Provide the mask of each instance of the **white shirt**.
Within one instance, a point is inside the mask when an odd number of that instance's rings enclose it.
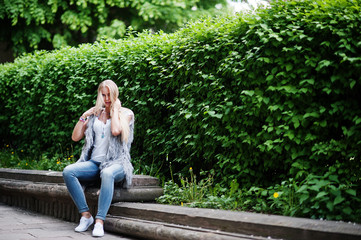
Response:
[[[98,162],[102,162],[102,160],[106,158],[106,155],[109,147],[109,143],[111,132],[111,120],[107,118],[107,122],[105,124],[96,117],[93,128],[95,135],[94,147],[92,153],[91,159]]]

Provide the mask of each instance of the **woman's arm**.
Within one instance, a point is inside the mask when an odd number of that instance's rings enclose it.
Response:
[[[88,122],[88,120],[87,118],[93,114],[94,114],[94,107],[83,113],[84,114],[80,117],[83,119],[87,119],[86,121],[82,121],[79,119],[73,130],[72,136],[72,140],[78,142],[76,141],[80,141],[84,136],[85,130],[86,130],[86,126]]]
[[[121,134],[122,132],[122,126],[120,121],[120,117],[119,115],[121,107],[121,104],[118,98],[117,100],[114,104],[112,111],[111,130],[113,136],[117,136]],[[127,124],[129,125],[132,119],[132,115],[129,115],[126,120]]]
[[[112,111],[111,127],[111,132],[113,136],[117,136],[121,134],[121,126],[120,122],[119,113],[121,106],[120,100],[118,98],[115,102],[111,111]]]

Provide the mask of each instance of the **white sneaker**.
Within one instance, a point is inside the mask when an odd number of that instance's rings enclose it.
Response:
[[[82,217],[81,217],[79,225],[75,228],[75,231],[78,232],[83,232],[87,230],[89,226],[93,224],[94,220],[95,219],[91,216],[90,218]]]
[[[94,227],[92,234],[93,237],[100,237],[104,236],[103,224],[102,226],[102,224],[98,222],[98,223],[95,224]]]

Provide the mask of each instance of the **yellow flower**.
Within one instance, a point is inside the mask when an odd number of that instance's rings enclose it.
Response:
[[[23,150],[20,151],[23,152]]]
[[[26,163],[26,166],[28,166],[28,163]]]
[[[273,195],[274,198],[278,198],[279,196],[278,192],[275,192]]]
[[[181,206],[183,207],[183,202],[181,202]]]
[[[14,154],[14,152],[10,153],[13,154]]]
[[[75,156],[71,155],[70,158],[73,158]]]
[[[60,161],[57,161],[57,164],[60,164]]]
[[[192,167],[190,167],[189,170],[192,171]]]
[[[6,145],[6,147],[9,147],[9,145]]]

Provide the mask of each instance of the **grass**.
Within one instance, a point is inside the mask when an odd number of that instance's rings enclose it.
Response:
[[[3,168],[31,169],[36,170],[46,170],[61,171],[68,165],[74,162],[74,156],[69,152],[71,152],[68,148],[65,153],[59,154],[52,156],[45,155],[41,155],[35,158],[29,156],[35,155],[31,151],[17,148],[13,147],[6,143],[1,150],[0,148],[0,167]]]

